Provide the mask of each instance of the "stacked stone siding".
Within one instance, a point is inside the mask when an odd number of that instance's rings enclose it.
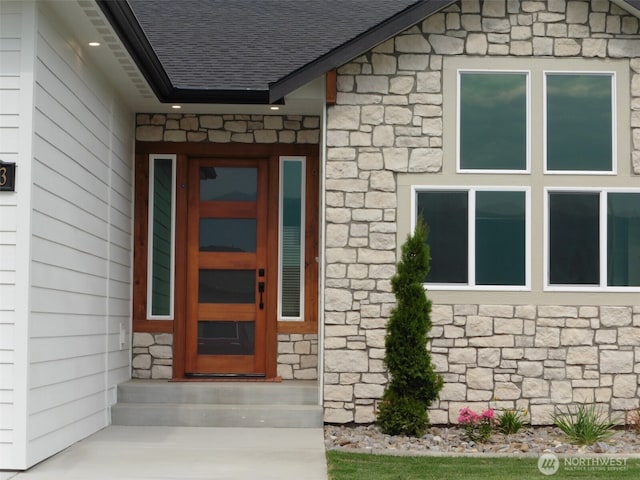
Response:
[[[430,414],[434,423],[456,422],[459,410],[467,405],[478,409],[486,407],[487,403],[499,408],[518,408],[529,411],[532,424],[548,424],[556,406],[577,403],[600,404],[618,413],[638,407],[638,375],[640,371],[640,306],[584,306],[476,305],[435,305],[432,315],[431,350],[434,364],[445,380],[445,385]]]
[[[443,138],[443,62],[450,57],[484,57],[491,69],[491,58],[628,59],[630,68],[632,158],[618,158],[620,167],[640,174],[640,57],[638,19],[607,0],[577,1],[461,0],[338,69],[336,105],[329,108],[327,120],[325,298],[325,421],[330,422],[372,422],[387,379],[383,364],[385,325],[396,300],[389,287],[397,259],[398,211],[411,206],[398,204],[398,174],[441,174],[445,157]],[[433,422],[455,421],[458,407],[475,402],[486,404],[496,395],[504,405],[529,406],[534,424],[548,422],[552,405],[573,402],[601,402],[616,410],[638,406],[637,382],[640,371],[640,341],[636,307],[615,305],[614,295],[608,307],[509,305],[434,305],[435,321],[432,347],[437,366],[447,382],[439,404],[432,409]]]
[[[133,345],[132,374],[133,378],[148,379],[172,379],[173,353],[173,335],[165,333],[156,334],[139,332],[133,332]],[[284,380],[317,380],[318,349],[317,334],[279,334],[278,339],[278,375]]]
[[[153,333],[133,332],[132,373],[133,378],[148,379],[168,379],[172,377],[173,354],[173,334],[165,333]]]
[[[244,115],[148,114],[137,114],[136,140],[141,141],[230,143],[262,143],[315,144],[319,143],[320,129],[320,119],[316,116],[282,115]],[[132,373],[134,378],[168,379],[172,377],[173,354],[173,335],[136,332],[133,338],[133,346]],[[317,334],[282,335],[278,335],[278,375],[285,379],[317,379],[318,351]]]
[[[317,371],[318,361],[318,334],[278,334],[278,359],[277,374],[284,380],[316,380],[318,377]]]
[[[320,120],[317,116],[283,115],[254,115],[226,114],[222,115],[174,114],[137,114],[136,140],[141,141],[191,142],[232,143],[273,143],[296,144],[319,144]]]

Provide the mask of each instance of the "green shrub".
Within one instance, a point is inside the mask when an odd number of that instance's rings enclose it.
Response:
[[[609,420],[605,414],[594,405],[578,405],[574,414],[568,408],[567,412],[561,412],[552,416],[553,423],[568,436],[571,442],[580,445],[589,445],[607,438],[612,434],[616,423]]]
[[[397,304],[389,319],[385,341],[385,354],[384,361],[390,373],[390,379],[379,407],[378,422],[382,430],[386,433],[395,435],[400,434],[415,436],[422,436],[429,422],[427,408],[437,397],[443,385],[442,377],[434,372],[427,346],[427,335],[431,328],[430,312],[431,303],[427,298],[422,284],[429,270],[429,249],[426,243],[427,229],[420,216],[413,235],[409,235],[402,247],[402,257],[397,266],[397,272],[392,279],[392,290],[396,296]]]

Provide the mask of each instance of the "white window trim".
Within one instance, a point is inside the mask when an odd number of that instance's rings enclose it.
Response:
[[[148,320],[174,320],[175,292],[175,227],[176,205],[176,168],[177,156],[175,155],[149,155],[149,162],[148,213],[147,223],[148,227],[147,256],[147,306],[146,308]],[[154,210],[153,206],[154,188],[155,160],[160,159],[171,160],[172,164],[171,196],[172,200],[171,223],[171,240],[170,277],[170,315],[152,315],[152,290],[153,268],[153,220]]]
[[[632,286],[628,287],[620,286],[607,286],[608,268],[607,258],[608,242],[607,206],[608,198],[607,193],[633,193],[640,194],[640,188],[604,188],[588,187],[584,188],[576,187],[544,187],[544,194],[544,265],[543,269],[544,281],[544,291],[571,292],[640,292],[640,287]],[[549,194],[555,192],[599,193],[599,234],[600,250],[599,254],[600,268],[600,285],[557,285],[549,283],[550,265],[550,256],[549,235],[550,231],[549,218]]]
[[[425,288],[436,291],[519,291],[531,291],[531,189],[527,186],[453,186],[411,185],[411,233],[415,230],[417,207],[417,196],[418,192],[439,191],[465,191],[469,193],[468,198],[468,274],[469,284],[424,283]],[[475,194],[480,191],[517,192],[525,192],[525,284],[517,286],[507,285],[475,285],[475,278]]]
[[[279,181],[278,200],[279,204],[278,211],[279,218],[278,223],[278,290],[277,313],[278,321],[287,321],[300,322],[304,321],[305,293],[305,260],[306,240],[305,236],[306,216],[306,156],[281,156],[279,159]],[[300,315],[295,317],[282,315],[282,304],[281,300],[283,269],[282,255],[283,245],[282,239],[283,225],[283,166],[285,161],[296,161],[301,163],[301,224],[300,267],[300,305],[299,307]]]
[[[456,76],[456,173],[486,174],[531,174],[531,72],[528,70],[504,70],[498,69],[494,70],[478,69],[458,69]],[[460,90],[461,80],[461,74],[465,73],[494,74],[494,73],[517,74],[525,74],[526,80],[526,166],[524,170],[514,169],[464,169],[461,167],[460,146],[461,94]]]
[[[544,174],[553,175],[617,175],[617,99],[616,91],[617,79],[615,71],[562,70],[542,70],[543,77],[542,81],[543,95],[542,101],[543,105],[543,139],[542,152],[543,158]],[[560,170],[548,170],[547,147],[547,75],[588,75],[611,76],[611,88],[612,138],[612,169],[604,171]]]

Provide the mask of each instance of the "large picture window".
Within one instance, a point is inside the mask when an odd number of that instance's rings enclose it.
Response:
[[[457,302],[459,297],[446,291],[468,290],[470,301],[502,303],[501,292],[515,302],[574,302],[606,302],[611,291],[628,298],[640,290],[640,192],[632,150],[631,82],[633,73],[628,59],[536,58],[492,57],[488,65],[486,57],[454,56],[442,60],[442,166],[437,175],[410,172],[398,175],[398,200],[413,206],[411,211],[398,210],[399,243],[420,214],[424,216],[429,228],[432,267],[424,283],[428,289],[443,291],[435,296],[442,302]]]
[[[425,280],[431,287],[459,288],[479,286],[490,289],[527,289],[529,284],[529,274],[528,215],[529,207],[528,190],[524,188],[474,188],[452,187],[432,189],[417,187],[415,191],[414,219],[421,215],[429,228],[428,240],[431,256],[431,269]]]
[[[553,190],[547,192],[548,283],[550,287],[577,288],[591,287],[600,288],[613,288],[640,287],[640,191],[598,190]]]
[[[573,73],[545,72],[545,108],[546,168],[548,172],[561,173],[576,172],[585,173],[592,172],[596,173],[611,172],[615,171],[614,136],[615,129],[614,118],[614,73]]]
[[[529,151],[528,144],[529,119],[528,106],[529,76],[527,72],[506,72],[460,71],[458,79],[459,83],[458,108],[458,123],[459,138],[458,147],[459,169],[463,171],[527,171]]]

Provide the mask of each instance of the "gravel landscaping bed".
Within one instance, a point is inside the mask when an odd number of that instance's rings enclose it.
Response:
[[[524,428],[516,434],[507,435],[495,432],[487,443],[476,443],[467,439],[462,430],[454,426],[434,426],[429,428],[424,436],[420,438],[386,435],[375,425],[349,427],[340,425],[325,425],[325,445],[327,449],[353,451],[369,451],[377,453],[403,454],[473,454],[480,453],[522,455],[538,455],[544,453],[552,453],[561,455],[582,454],[640,454],[640,435],[634,431],[624,430],[616,430],[614,434],[605,441],[588,446],[580,446],[569,443],[564,433],[555,427],[530,427]]]

